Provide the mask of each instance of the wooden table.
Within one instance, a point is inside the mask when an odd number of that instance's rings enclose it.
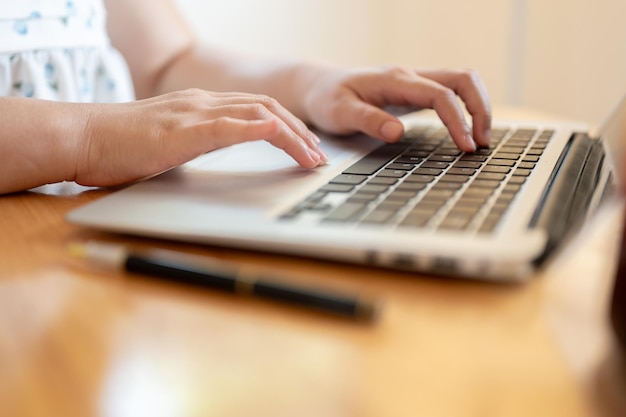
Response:
[[[607,298],[615,265],[618,211],[609,211],[540,274],[525,285],[498,285],[431,277],[297,258],[105,234],[68,224],[63,217],[71,209],[108,193],[68,184],[59,184],[0,198],[0,417],[78,416],[221,416],[378,416],[551,416],[625,416],[626,388],[612,344],[606,320]],[[92,238],[215,256],[297,282],[381,297],[386,304],[382,315],[375,324],[361,324],[280,305],[109,271],[96,270],[66,254],[68,243]]]

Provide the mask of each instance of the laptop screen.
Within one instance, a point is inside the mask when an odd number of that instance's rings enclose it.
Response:
[[[616,175],[616,181],[619,185],[619,192],[623,195],[625,191],[624,174],[623,166],[626,161],[625,145],[626,141],[626,97],[621,105],[604,127],[602,128],[600,133],[601,137],[605,142],[609,151],[609,156],[612,160]],[[615,277],[614,286],[610,310],[611,323],[615,333],[617,341],[624,352],[626,352],[626,221],[622,230],[621,247],[619,253],[619,259]]]

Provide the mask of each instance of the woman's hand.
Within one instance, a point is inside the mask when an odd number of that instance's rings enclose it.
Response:
[[[120,104],[99,104],[67,103],[12,97],[0,97],[0,111],[3,115],[3,134],[0,138],[0,194],[28,189],[44,184],[68,180],[91,186],[104,186],[119,185],[156,174],[186,162],[204,153],[226,146],[247,141],[264,140],[283,150],[303,167],[312,168],[325,163],[327,158],[319,146],[319,140],[302,122],[274,100],[265,96],[240,93],[215,93],[195,89],[171,93],[144,100]]]
[[[422,71],[399,67],[383,67],[379,68],[346,70],[340,69],[321,69],[318,77],[314,77],[303,103],[306,119],[318,127],[331,133],[346,134],[359,131],[388,142],[398,141],[403,133],[403,126],[398,119],[381,108],[388,105],[414,106],[434,109],[448,129],[453,140],[463,151],[474,151],[477,146],[488,146],[490,139],[491,109],[486,89],[481,79],[474,71],[468,70],[456,71],[452,70]],[[458,100],[459,96],[473,120],[473,129],[468,126]]]
[[[236,143],[258,140],[265,140],[283,150],[303,167],[312,168],[326,162],[326,156],[319,147],[319,140],[301,121],[272,99],[265,96],[240,93],[216,93],[192,89],[129,103],[117,104],[85,105],[88,110],[88,118],[82,138],[78,138],[75,173],[71,179],[83,185],[107,186],[124,183],[155,174],[188,161],[204,153]]]

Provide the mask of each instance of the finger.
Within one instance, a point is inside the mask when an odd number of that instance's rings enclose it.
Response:
[[[314,149],[317,153],[324,154],[319,146],[320,140],[306,125],[306,124],[281,105],[273,98],[263,96],[259,96],[259,103],[263,105],[271,112],[280,118],[292,131],[306,142],[310,148]]]
[[[441,84],[453,90],[458,94],[465,104],[467,110],[472,117],[473,123],[473,136],[477,143],[482,146],[489,146],[490,138],[490,132],[492,116],[490,103],[485,85],[475,71],[468,70],[464,71],[418,71],[418,74]]]
[[[453,140],[461,150],[468,152],[474,152],[477,147],[465,119],[464,113],[460,107],[455,93],[451,90],[440,85],[436,85],[429,89],[428,93],[430,101],[429,107],[434,109],[448,130]]]
[[[292,140],[300,141],[305,146],[312,150],[321,157],[323,163],[327,162],[327,157],[320,147],[320,140],[307,128],[305,124],[273,100],[267,101],[263,97],[253,96],[250,100],[231,97],[224,101],[232,104],[222,105],[208,109],[206,114],[210,119],[218,115],[222,115],[249,120],[260,119],[264,119],[270,117],[274,117],[281,121],[283,133],[288,136],[293,136]]]
[[[420,76],[412,69],[394,67],[386,70],[368,74],[356,78],[347,86],[355,95],[348,100],[363,101],[373,106],[396,105],[407,105],[434,109],[448,129],[453,140],[462,151],[474,151],[476,146],[454,91],[432,80]],[[359,122],[363,126],[367,126],[368,122],[362,117]],[[386,119],[379,127],[379,131],[383,130],[383,125],[391,119]],[[335,118],[341,117],[340,112],[335,110]],[[361,126],[358,130],[364,130]]]
[[[379,80],[381,99],[386,104],[407,104],[434,109],[447,128],[453,140],[461,150],[471,152],[476,151],[476,144],[473,139],[456,95],[454,91],[432,80],[420,76],[414,73],[403,72],[399,77],[395,72],[392,76],[382,75]]]
[[[193,145],[198,154],[239,143],[258,140],[266,140],[288,154],[300,165],[307,168],[312,168],[322,163],[322,157],[286,127],[280,119],[273,117],[262,119],[247,120],[229,117],[219,117],[193,126]]]
[[[320,147],[320,140],[303,122],[278,103],[275,99],[262,95],[237,92],[214,92],[197,89],[189,89],[177,93],[177,99],[184,102],[200,100],[206,104],[200,107],[202,120],[225,116],[232,117],[242,117],[250,120],[267,118],[267,111],[283,121],[307,146],[313,150],[315,154],[319,155],[325,164],[327,157]]]
[[[368,103],[355,96],[343,100],[341,104],[338,104],[336,109],[337,117],[337,122],[341,127],[341,132],[346,133],[351,133],[357,131],[361,131],[372,137],[391,143],[399,140],[402,136],[404,132],[404,128],[401,122],[395,117],[376,106]]]
[[[218,93],[216,96],[217,100],[211,106],[215,108],[221,108],[224,106],[235,105],[258,104],[263,106],[280,118],[293,130],[313,147],[321,142],[319,138],[308,129],[308,127],[298,118],[281,105],[278,101],[268,96],[242,93]]]

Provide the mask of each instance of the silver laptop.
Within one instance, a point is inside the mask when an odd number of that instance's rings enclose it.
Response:
[[[439,120],[410,113],[402,117],[407,134],[399,144],[388,144],[363,136],[344,138],[322,137],[323,148],[329,157],[328,165],[311,170],[300,168],[287,155],[262,141],[237,145],[214,151],[151,179],[129,186],[68,213],[69,222],[113,232],[318,258],[439,275],[501,281],[520,281],[529,278],[561,244],[610,194],[616,180],[609,157],[620,141],[626,141],[626,100],[624,100],[597,134],[588,134],[583,125],[494,121],[491,147],[471,154],[459,152]]]

